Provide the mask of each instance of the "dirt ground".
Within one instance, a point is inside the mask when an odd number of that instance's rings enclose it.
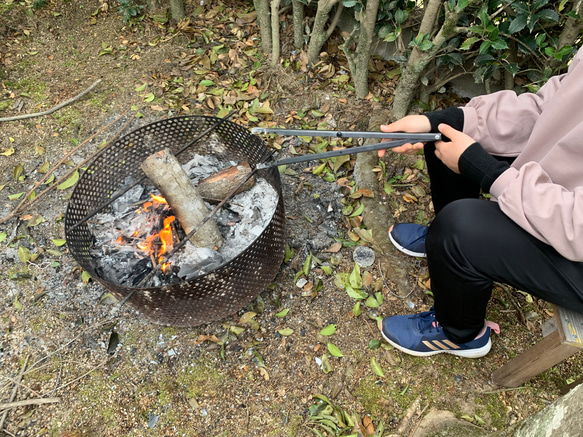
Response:
[[[376,265],[361,270],[369,294],[377,292],[379,307],[361,306],[362,314],[355,316],[355,300],[339,287],[337,273],[352,273],[355,234],[348,232],[359,218],[349,218],[352,161],[347,161],[326,179],[309,164],[295,166],[282,173],[290,260],[283,264],[272,286],[261,292],[253,303],[227,318],[191,329],[153,325],[128,306],[112,317],[117,300],[102,286],[84,276],[62,242],[64,217],[72,188],[55,189],[40,195],[50,182],[35,190],[38,200],[15,218],[0,224],[0,326],[0,395],[2,402],[29,400],[28,404],[3,411],[1,428],[8,436],[225,436],[414,435],[423,417],[443,410],[470,425],[480,436],[527,418],[558,397],[563,386],[582,375],[581,357],[575,356],[516,389],[504,389],[491,383],[491,372],[540,338],[540,325],[552,315],[546,304],[500,286],[495,290],[488,317],[501,325],[501,335],[493,337],[493,350],[484,358],[468,361],[447,355],[421,359],[401,354],[381,342],[375,317],[427,309],[432,304],[424,262],[410,260],[411,293],[398,297]],[[101,82],[84,97],[51,114],[19,121],[0,122],[0,218],[10,213],[44,174],[80,143],[98,133],[55,171],[56,179],[93,154],[129,122],[124,131],[176,115],[215,115],[239,109],[230,120],[248,127],[264,124],[301,128],[320,126],[365,130],[373,103],[388,106],[394,82],[394,64],[377,62],[371,75],[374,98],[357,101],[345,79],[346,65],[332,38],[325,62],[313,71],[304,71],[300,53],[289,48],[289,16],[282,41],[283,67],[273,70],[261,53],[251,2],[186,1],[189,22],[177,26],[158,13],[125,25],[115,0],[53,1],[35,11],[31,2],[3,1],[0,5],[0,118],[45,111],[75,96],[101,78]],[[385,200],[392,203],[399,220],[428,221],[431,217],[429,186],[420,161],[392,156],[395,172],[381,177],[395,182]],[[307,152],[305,143],[270,136],[268,143],[283,154]],[[331,324],[337,328],[330,336],[320,332]],[[445,96],[437,105],[450,104],[456,96]],[[300,289],[296,282],[302,278],[307,281]],[[333,244],[345,242],[338,252]]]

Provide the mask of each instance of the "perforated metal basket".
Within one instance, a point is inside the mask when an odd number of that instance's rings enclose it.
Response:
[[[185,150],[177,157],[182,164],[189,161],[194,154],[213,154],[224,160],[240,162],[247,161],[252,164],[269,160],[270,154],[264,142],[244,128],[227,120],[203,116],[169,118],[137,129],[120,138],[90,164],[75,187],[68,206],[65,221],[65,232],[68,247],[72,255],[82,268],[117,297],[122,299],[135,292],[127,302],[153,323],[176,326],[195,326],[221,319],[241,309],[258,296],[274,279],[282,262],[285,249],[285,218],[280,179],[277,168],[259,171],[256,175],[265,179],[278,193],[278,202],[274,213],[266,228],[248,247],[234,258],[209,273],[175,284],[157,287],[137,288],[122,286],[111,282],[100,275],[100,262],[90,253],[93,237],[87,224],[75,225],[98,207],[107,202],[128,176],[139,178],[144,176],[140,166],[144,159],[161,149],[170,148],[175,154],[202,133],[216,125],[205,137],[216,135],[220,141],[209,141],[204,138]]]

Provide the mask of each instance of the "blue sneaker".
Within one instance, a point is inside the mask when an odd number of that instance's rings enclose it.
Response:
[[[389,235],[390,240],[395,247],[402,252],[408,255],[418,257],[426,257],[425,246],[425,240],[428,229],[428,226],[416,224],[398,224],[394,225]]]
[[[411,315],[404,315],[388,317],[379,322],[379,327],[385,340],[398,349],[408,354],[416,356],[428,356],[440,353],[447,353],[468,358],[478,358],[484,356],[490,351],[491,346],[490,333],[492,329],[499,333],[499,326],[492,322],[486,322],[486,328],[484,334],[468,343],[456,344],[447,338],[435,317],[433,308],[429,311]]]

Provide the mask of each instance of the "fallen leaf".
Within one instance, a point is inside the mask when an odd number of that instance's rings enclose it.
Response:
[[[363,188],[364,189],[360,189],[349,195],[350,198],[357,199],[361,197],[363,197],[374,198],[374,194],[372,190]]]
[[[269,381],[270,378],[268,373],[266,369],[262,367],[259,368],[260,373],[263,377],[265,381]]]
[[[280,312],[276,314],[276,316],[281,318],[286,316],[288,313],[290,309],[289,308],[285,308],[287,309],[284,309]]]
[[[333,324],[329,324],[329,325],[322,329],[319,333],[324,336],[329,336],[335,333],[337,328],[337,325]]]
[[[332,343],[327,343],[327,347],[329,351],[331,354],[332,355],[336,357],[342,357],[344,356],[341,351],[337,346]]]
[[[242,315],[238,323],[241,324],[246,324],[250,322],[257,314],[258,313],[252,312],[246,312],[246,313]]]
[[[372,358],[371,356],[370,362],[371,368],[376,375],[382,378],[385,376],[383,371],[381,367],[378,363],[374,356]]]
[[[196,346],[206,341],[210,341],[212,342],[219,343],[222,341],[214,335],[204,335],[200,334],[194,344]]]
[[[288,336],[293,334],[293,329],[289,328],[285,328],[277,331],[280,335],[284,336]]]
[[[362,421],[366,437],[367,436],[373,436],[375,432],[373,423],[369,416],[365,416]]]
[[[414,203],[418,201],[418,199],[414,196],[410,194],[406,193],[404,194],[403,195],[403,199],[408,203]]]
[[[61,190],[65,190],[75,185],[79,179],[79,173],[77,170],[72,174],[73,175],[57,186],[57,189]]]

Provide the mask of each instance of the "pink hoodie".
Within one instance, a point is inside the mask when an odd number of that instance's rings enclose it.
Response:
[[[517,96],[513,91],[503,91],[474,98],[464,108],[464,132],[481,144],[488,153],[495,155],[517,157],[511,167],[500,175],[491,186],[490,192],[506,215],[535,237],[552,246],[565,257],[573,261],[583,262],[583,74],[583,47],[571,63],[567,73],[550,79],[537,93],[525,93]]]

